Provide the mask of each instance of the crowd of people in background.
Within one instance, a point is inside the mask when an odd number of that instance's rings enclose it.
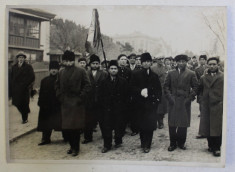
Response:
[[[154,131],[164,128],[164,118],[168,113],[168,124],[170,141],[168,151],[173,151],[178,148],[186,151],[187,128],[190,127],[191,115],[191,102],[196,99],[199,104],[199,112],[200,121],[198,138],[207,138],[208,142],[208,151],[213,153],[214,156],[220,156],[220,151],[222,135],[223,105],[223,66],[218,57],[212,57],[208,58],[204,55],[199,56],[199,62],[195,56],[191,58],[186,55],[178,55],[174,58],[170,57],[160,57],[154,58],[147,52],[140,55],[132,54],[128,56],[124,54],[120,54],[116,60],[109,61],[105,60],[101,62],[100,57],[94,54],[88,58],[78,58],[78,66],[75,65],[75,54],[68,50],[64,52],[61,63],[52,60],[49,65],[49,76],[42,79],[40,87],[38,105],[40,107],[37,130],[42,132],[42,140],[39,146],[52,143],[50,138],[53,130],[62,131],[64,140],[69,142],[70,147],[66,153],[76,156],[79,154],[81,133],[83,133],[84,138],[81,142],[83,144],[88,144],[93,142],[93,133],[99,125],[103,141],[103,148],[100,152],[105,153],[112,149],[112,141],[114,137],[115,148],[122,146],[123,140],[127,127],[132,131],[131,136],[140,135],[140,145],[144,153],[148,153],[151,149],[151,145]],[[22,116],[22,123],[24,124],[28,122],[30,88],[35,79],[33,69],[30,64],[25,63],[26,55],[20,52],[16,57],[18,61],[9,72],[9,80],[12,99],[12,104],[17,107]]]

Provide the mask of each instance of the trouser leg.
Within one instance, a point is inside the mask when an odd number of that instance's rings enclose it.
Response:
[[[169,125],[169,130],[170,142],[170,146],[176,146],[177,144],[177,140],[176,127],[170,127]]]
[[[212,149],[213,145],[212,141],[213,143],[213,139],[209,136],[207,138],[208,143],[208,147]]]
[[[17,108],[21,114],[22,118],[23,122],[24,121],[28,120],[28,114],[30,110],[29,109],[29,105],[25,104],[23,104],[18,106],[17,107]]]
[[[185,144],[187,135],[187,127],[178,127],[177,132],[177,141],[179,146],[181,146]]]
[[[52,131],[53,130],[44,130],[42,133],[42,141],[52,141],[50,139]]]
[[[114,130],[115,134],[115,143],[116,145],[121,144],[122,144],[122,139],[123,135],[122,132],[119,127],[121,125],[117,125],[117,127],[116,125]]]
[[[87,140],[92,140],[93,136],[93,129],[89,129],[91,128],[87,129],[89,128],[85,129],[84,132],[84,139]]]
[[[104,133],[103,137],[104,141],[104,147],[108,148],[109,150],[111,148],[112,144],[112,131],[111,127],[106,127],[108,126],[104,127],[103,135]]]
[[[139,135],[140,135],[141,147],[142,149],[144,146],[144,135],[143,130],[140,130]]]
[[[222,137],[220,136],[211,136],[210,138],[209,136],[210,142],[210,144],[213,151],[220,150]]]
[[[72,139],[73,148],[75,151],[79,151],[80,149],[80,131],[78,130],[73,131],[73,132],[72,136],[73,134]]]
[[[153,133],[153,131],[147,131],[145,132],[146,138],[145,136],[146,141],[145,142],[145,146],[146,148],[150,148],[152,143]]]
[[[64,140],[65,141],[69,141],[69,139],[68,132],[66,130],[62,130],[62,136]]]

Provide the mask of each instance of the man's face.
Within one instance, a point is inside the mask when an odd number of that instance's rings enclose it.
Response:
[[[145,69],[151,68],[149,67],[152,65],[152,61],[148,61],[150,60],[142,62],[142,67]]]
[[[196,58],[192,58],[192,59],[193,62],[197,62],[197,59]]]
[[[170,65],[171,63],[169,59],[166,59],[165,61],[165,65]]]
[[[131,56],[129,59],[130,64],[134,65],[136,61],[135,56]]]
[[[199,61],[200,65],[205,65],[206,64],[206,60],[204,58],[200,58]]]
[[[98,70],[100,66],[100,63],[97,61],[95,61],[91,63],[90,66],[92,70]]]
[[[86,64],[87,65],[85,61],[80,61],[78,64],[79,67],[86,68]]]
[[[113,66],[115,65],[109,67],[109,72],[111,76],[116,76],[118,72],[118,70],[117,66]]]
[[[135,62],[137,66],[141,66],[141,57],[136,58],[136,61]]]
[[[161,58],[157,59],[158,66],[159,65],[163,65],[164,61],[164,58]]]
[[[74,65],[76,63],[73,61],[65,60],[65,65],[69,67]]]
[[[58,69],[50,69],[50,71],[49,71],[52,76],[53,74],[53,76],[57,74],[58,73]]]
[[[215,60],[210,60],[208,63],[209,70],[212,72],[216,72],[217,71],[219,66],[218,65],[217,61]]]
[[[18,62],[21,63],[23,63],[25,60],[24,56],[19,56],[18,58]]]
[[[184,60],[180,60],[176,62],[178,67],[180,70],[184,70],[186,68],[187,62]]]
[[[119,60],[119,65],[122,66],[126,66],[127,62],[127,58],[124,56],[122,56]]]

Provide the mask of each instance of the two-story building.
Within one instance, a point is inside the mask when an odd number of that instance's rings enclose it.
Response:
[[[11,61],[11,60],[15,61],[15,57],[18,52],[23,51],[27,55],[27,59],[30,63],[44,61],[49,61],[49,55],[47,54],[50,50],[50,20],[54,18],[55,14],[44,11],[38,9],[20,8],[9,8],[9,14],[8,45],[8,60]]]

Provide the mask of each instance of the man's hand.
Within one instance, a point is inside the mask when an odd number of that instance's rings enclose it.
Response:
[[[146,98],[148,97],[148,92],[147,88],[145,88],[141,90],[141,95]]]

